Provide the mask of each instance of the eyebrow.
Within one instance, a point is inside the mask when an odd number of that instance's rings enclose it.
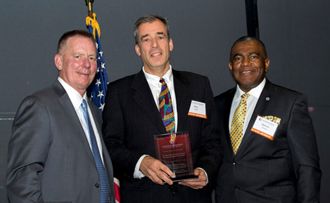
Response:
[[[159,32],[155,33],[158,35],[162,35],[167,37],[167,35],[163,32]],[[142,36],[141,35],[140,39],[141,41],[144,37],[145,38],[149,36],[150,36],[150,34],[146,34]]]
[[[146,34],[142,36],[141,35],[140,40],[150,35],[148,34]]]
[[[157,35],[162,35],[166,36],[167,35],[163,32],[157,32]]]
[[[238,53],[231,53],[231,59],[233,59],[237,56],[242,56],[242,54]]]
[[[253,55],[257,55],[261,56],[262,54],[263,53],[256,52],[252,52],[247,54],[248,56]],[[243,54],[238,52],[239,53],[232,53],[232,57],[239,56],[243,56]]]

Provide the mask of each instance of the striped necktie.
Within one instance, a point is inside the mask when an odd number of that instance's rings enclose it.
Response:
[[[162,79],[164,78],[160,79],[160,83],[162,84],[159,99],[159,109],[162,119],[163,124],[166,130],[166,132],[171,133],[173,133],[175,130],[175,125],[174,114],[173,109],[171,96],[167,85],[164,79]]]
[[[242,95],[241,98],[240,102],[234,113],[231,125],[231,129],[230,134],[231,142],[234,154],[236,154],[239,147],[241,143],[243,136],[243,132],[244,122],[247,110],[247,101],[249,94],[246,93]]]

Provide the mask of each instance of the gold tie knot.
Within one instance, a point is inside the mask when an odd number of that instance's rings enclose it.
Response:
[[[241,99],[244,101],[246,101],[250,95],[247,93],[245,93],[241,95]]]

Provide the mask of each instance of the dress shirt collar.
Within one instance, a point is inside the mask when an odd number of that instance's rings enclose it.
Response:
[[[149,84],[155,87],[158,87],[162,84],[159,82],[161,78],[155,75],[150,74],[145,71],[144,66],[142,69],[147,80]],[[164,74],[162,78],[164,79],[167,84],[171,83],[172,80],[173,82],[173,74],[171,65],[170,64],[169,70]]]
[[[248,92],[247,92],[249,95],[254,97],[255,98],[259,99],[259,98],[264,87],[266,82],[266,81],[265,77],[262,82],[257,86],[254,88],[253,88]],[[234,97],[235,101],[236,99],[240,100],[241,97],[245,92],[240,89],[239,85],[237,85],[236,92]]]
[[[83,99],[85,99],[87,102],[87,99],[86,92],[83,96],[83,97],[73,88],[61,78],[59,77],[58,76],[58,80],[61,84],[67,93],[69,97],[71,102],[76,110],[79,109]]]

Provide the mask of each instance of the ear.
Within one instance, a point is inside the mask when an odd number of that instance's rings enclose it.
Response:
[[[63,68],[63,63],[62,56],[60,54],[56,54],[54,58],[54,62],[56,67],[58,71],[61,71]]]
[[[230,61],[228,64],[228,66],[230,71],[232,71],[232,65]]]
[[[270,62],[269,58],[266,58],[264,62],[265,64],[265,72],[267,72],[269,68],[270,64]]]
[[[141,56],[141,52],[140,48],[138,44],[136,44],[135,47],[135,51],[138,56]]]
[[[171,52],[174,48],[174,44],[172,39],[170,39],[169,42],[169,49]]]

